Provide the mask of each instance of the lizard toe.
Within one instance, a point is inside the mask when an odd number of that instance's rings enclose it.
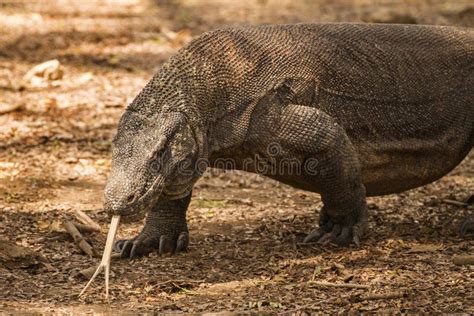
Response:
[[[120,257],[123,259],[133,259],[147,254],[153,251],[157,247],[155,246],[157,243],[156,238],[153,237],[143,236],[140,235],[130,240],[121,240],[117,241],[114,247],[115,250],[120,253]]]
[[[358,248],[360,247],[360,241],[366,229],[366,228],[358,224],[357,224],[352,227],[352,241],[354,245]]]
[[[129,257],[130,252],[133,246],[133,241],[131,240],[125,240],[122,245],[121,249],[120,250],[120,258],[124,259]]]
[[[308,243],[316,241],[319,244],[325,245],[330,244],[346,247],[353,244],[358,248],[360,245],[360,241],[367,229],[367,211],[365,206],[358,211],[353,212],[350,216],[330,218],[323,208],[320,218],[320,227],[315,229],[309,234],[306,237],[303,242]]]
[[[189,235],[187,232],[184,232],[180,233],[177,240],[175,252],[179,252],[187,250],[187,249],[189,242]]]
[[[174,250],[173,239],[167,235],[163,235],[160,237],[159,246],[159,254],[161,255],[167,253],[172,253]]]
[[[331,231],[323,235],[318,241],[318,243],[325,245],[331,243],[335,243],[335,241],[340,233],[342,229],[341,226],[336,224],[337,225],[334,225]]]
[[[137,258],[141,256],[143,256],[153,251],[156,247],[157,240],[153,237],[140,237],[133,241],[132,249],[131,247],[129,258],[132,259]]]
[[[330,233],[333,227],[333,225],[331,221],[327,221],[327,222],[312,231],[307,235],[303,241],[303,243],[309,243],[317,241],[317,242],[326,234]]]
[[[335,238],[334,243],[338,245],[339,246],[347,246],[350,244],[351,240],[351,230],[349,227],[345,226],[341,229],[341,230],[340,234]]]
[[[113,251],[120,253],[123,248],[124,245],[127,240],[125,239],[121,239],[116,241],[115,242],[113,246]]]

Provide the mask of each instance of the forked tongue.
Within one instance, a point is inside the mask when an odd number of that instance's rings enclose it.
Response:
[[[79,295],[79,297],[83,295],[86,290],[97,276],[102,269],[106,270],[105,271],[105,298],[108,299],[109,287],[109,279],[111,258],[113,246],[115,238],[118,228],[120,220],[120,215],[114,215],[112,218],[107,237],[106,243],[101,261],[93,275],[89,281]]]

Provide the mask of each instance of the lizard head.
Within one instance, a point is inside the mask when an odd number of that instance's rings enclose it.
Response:
[[[134,111],[127,110],[120,119],[117,131],[112,143],[112,167],[104,193],[104,209],[111,215],[121,215],[124,220],[128,221],[141,219],[144,215],[159,200],[176,199],[189,194],[195,181],[199,178],[200,173],[196,167],[199,154],[199,148],[192,130],[185,116],[180,112],[162,113],[148,117]]]

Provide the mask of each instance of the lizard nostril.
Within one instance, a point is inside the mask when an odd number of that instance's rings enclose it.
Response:
[[[136,195],[134,194],[132,194],[128,196],[127,199],[127,203],[129,204],[133,202],[135,198]]]

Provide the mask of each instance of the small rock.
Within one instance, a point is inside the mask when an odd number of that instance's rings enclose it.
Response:
[[[55,59],[37,65],[28,71],[23,78],[24,83],[31,86],[36,87],[43,87],[48,85],[52,81],[59,80],[63,78],[64,73],[59,61]]]

